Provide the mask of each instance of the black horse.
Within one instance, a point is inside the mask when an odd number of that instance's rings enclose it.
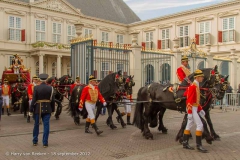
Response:
[[[130,96],[132,93],[132,88],[135,84],[134,80],[133,79],[134,76],[125,76],[127,75],[123,76],[123,83],[124,85],[119,87],[118,92],[116,92],[114,96],[110,99],[108,100],[112,101],[111,105],[112,111],[112,116],[114,111],[115,110],[118,116],[116,118],[119,124],[120,122],[121,124],[121,125],[124,129],[126,126],[126,124],[122,118],[123,114],[119,111],[119,109],[117,105],[117,102],[121,102],[123,100],[124,94],[126,91]],[[108,118],[106,122],[108,126],[110,126],[111,130],[112,129],[118,128],[113,124],[111,124],[111,117],[108,117]],[[101,104],[97,109],[96,116],[95,120],[97,121],[98,118],[102,109],[101,106],[102,108]],[[129,122],[130,124],[130,119]]]
[[[14,87],[12,87],[12,91],[11,94],[12,100],[13,110],[16,111],[20,109],[20,112],[23,113],[24,113],[24,117],[27,118],[27,112],[29,111],[28,102],[29,101],[27,93],[27,88],[24,84],[22,79],[20,77]]]
[[[112,106],[110,102],[112,98],[118,90],[119,88],[123,83],[123,78],[121,74],[121,72],[116,72],[108,75],[102,80],[98,86],[101,94],[107,102],[107,106],[108,112],[110,119],[110,125],[113,126],[112,117]],[[84,84],[80,84],[82,85],[76,85],[72,92],[72,94],[69,101],[68,111],[70,114],[74,119],[74,123],[77,125],[81,124],[80,123],[80,120],[79,115],[82,115],[84,120],[87,116],[87,113],[84,105],[83,109],[84,110],[80,112],[78,109],[79,104],[79,100],[83,89],[86,85]],[[97,103],[96,107],[101,108],[103,107],[101,103]]]
[[[164,126],[162,121],[162,117],[167,109],[176,110],[182,112],[186,112],[186,98],[183,96],[186,90],[189,85],[188,82],[183,81],[179,86],[179,88],[175,85],[168,84],[164,85],[157,83],[152,83],[151,85],[143,87],[139,89],[137,97],[137,101],[145,101],[145,103],[137,103],[135,110],[133,123],[142,131],[146,139],[153,138],[153,136],[148,127],[148,123],[150,122],[150,127],[157,127],[157,115],[160,111],[159,118],[159,131],[167,132],[167,130]],[[204,75],[204,79],[200,86],[207,88],[212,88],[216,81],[216,77],[215,73],[217,72],[217,67],[213,68],[202,69]],[[192,81],[194,77],[192,73],[188,78]],[[174,88],[178,89],[176,92]],[[143,108],[145,110],[143,113]]]
[[[225,94],[226,89],[227,91],[228,81],[228,76],[224,77],[220,75],[221,78],[218,84],[217,82],[212,89],[206,90],[201,90],[201,94],[205,96],[205,98],[201,98],[200,101],[200,102],[203,107],[204,112],[205,110],[205,118],[210,129],[210,133],[209,134],[208,128],[205,127],[204,130],[207,131],[207,135],[202,135],[204,136],[208,136],[210,135],[215,140],[219,140],[220,138],[221,137],[217,134],[216,133],[213,127],[213,125],[210,116],[211,105],[214,99],[222,100]],[[181,128],[178,133],[176,137],[176,141],[178,141],[181,143],[182,143],[183,137],[183,133],[185,128],[187,124],[187,114],[185,114],[182,124]],[[201,118],[202,120],[202,117]]]
[[[51,85],[54,89],[55,102],[57,105],[57,107],[55,115],[56,120],[59,120],[59,115],[60,115],[62,111],[62,106],[63,108],[62,103],[63,99],[68,96],[67,93],[68,93],[67,90],[68,87],[71,83],[71,79],[69,75],[66,75],[62,76],[62,77],[58,79],[55,77],[51,77],[47,79],[47,84]]]

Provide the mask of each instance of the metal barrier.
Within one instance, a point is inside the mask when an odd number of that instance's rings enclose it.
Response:
[[[215,100],[212,105],[214,107],[216,106],[221,108],[223,111],[227,111],[227,108],[231,108],[233,111],[237,111],[240,106],[240,93],[226,93],[223,99],[221,100]]]

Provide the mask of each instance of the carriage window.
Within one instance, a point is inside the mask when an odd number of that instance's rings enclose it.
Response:
[[[10,59],[9,63],[10,65],[9,66],[13,65],[12,62],[13,64],[14,56],[10,56],[10,57],[9,61]]]
[[[109,73],[109,63],[105,62],[103,62],[102,65],[101,78],[102,79],[108,75]]]
[[[52,76],[56,77],[56,62],[53,62],[52,65]]]

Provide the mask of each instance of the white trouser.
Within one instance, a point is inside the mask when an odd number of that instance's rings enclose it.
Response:
[[[95,119],[94,111],[96,106],[96,104],[92,104],[87,102],[85,102],[85,106],[88,113],[88,117],[87,118],[91,119],[89,120]]]
[[[9,95],[4,95],[2,96],[3,98],[3,107],[4,105],[9,106]]]
[[[32,100],[29,100],[29,110],[30,112],[30,108]]]
[[[195,123],[197,127],[196,130],[199,131],[203,131],[203,125],[201,120],[197,112],[198,107],[193,106],[192,109],[192,116],[194,116],[190,119],[188,119],[186,129],[184,130],[190,130],[192,127],[194,123]]]
[[[131,103],[130,105],[131,101],[128,99],[123,99],[123,102],[128,102],[130,103],[126,103],[125,106],[125,113],[131,113]]]

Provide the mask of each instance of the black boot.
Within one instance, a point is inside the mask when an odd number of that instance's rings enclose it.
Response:
[[[189,135],[185,134],[183,136],[183,142],[182,140],[183,148],[193,150],[195,149],[188,144],[189,139]]]
[[[4,106],[2,109],[2,115],[4,115]]]
[[[102,131],[100,131],[96,125],[96,123],[93,123],[92,125],[95,130],[98,136],[99,135],[104,132]]]
[[[11,109],[7,108],[7,115],[10,116],[11,115],[10,110]]]
[[[91,134],[93,133],[89,130],[90,122],[86,122],[85,127],[85,133],[87,133]]]
[[[116,118],[118,123],[122,122],[120,121],[120,117],[118,115]],[[125,114],[124,111],[123,113],[121,113],[122,118]]]
[[[197,150],[203,153],[206,153],[208,151],[202,147],[202,136],[196,136]]]
[[[133,125],[130,121],[130,115],[128,115],[127,118],[127,125]]]

